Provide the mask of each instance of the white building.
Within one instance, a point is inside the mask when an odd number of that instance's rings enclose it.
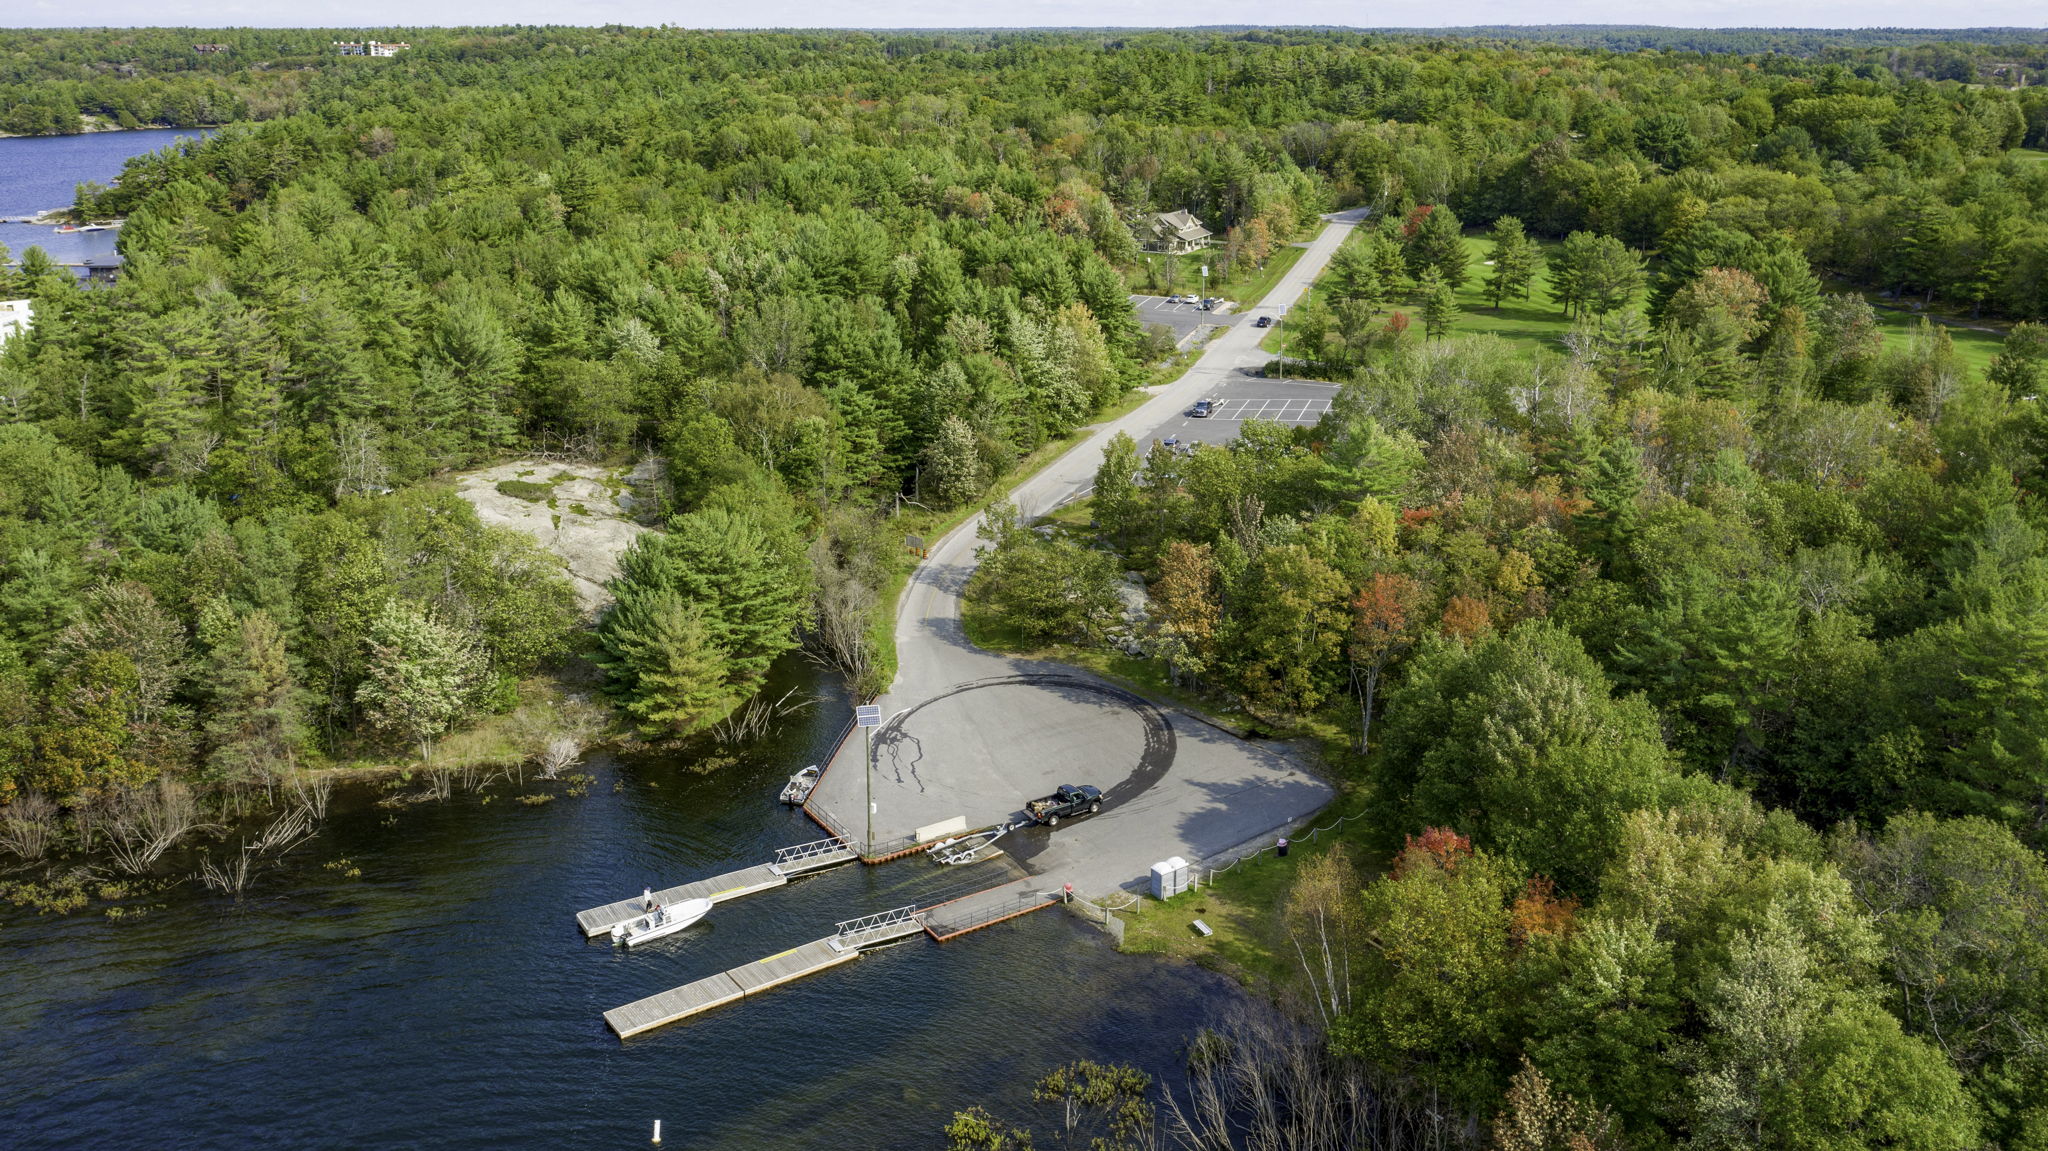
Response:
[[[377,57],[390,57],[410,48],[410,44],[406,42],[380,42],[372,40],[364,42],[334,42],[333,46],[337,48],[338,54]]]
[[[0,344],[4,344],[15,335],[26,333],[33,323],[32,301],[25,299],[0,302]]]

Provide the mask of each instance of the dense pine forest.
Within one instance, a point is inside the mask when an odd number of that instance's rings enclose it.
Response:
[[[1360,821],[1279,900],[1298,1006],[1318,1038],[1287,1076],[1205,1047],[1225,1127],[1290,1116],[1343,1146],[2048,1148],[2048,520],[2041,503],[2048,438],[2048,50],[2040,37],[1603,39],[1304,33],[720,34],[614,28],[415,30],[398,58],[335,58],[326,31],[0,32],[0,131],[75,132],[85,122],[221,126],[78,193],[80,219],[124,218],[120,281],[88,288],[32,250],[0,271],[0,298],[33,298],[35,328],[0,347],[0,847],[29,859],[107,846],[142,873],[212,805],[360,757],[434,761],[436,739],[519,706],[522,681],[571,664],[598,669],[627,729],[655,739],[699,733],[753,697],[774,659],[805,644],[868,690],[888,682],[888,590],[902,573],[900,498],[935,516],[974,505],[1025,459],[1156,378],[1164,350],[1126,300],[1153,279],[1133,228],[1148,213],[1190,208],[1217,233],[1217,258],[1257,262],[1340,207],[1372,210],[1285,334],[1296,366],[1344,386],[1318,426],[1247,425],[1238,444],[1184,453],[1114,442],[1082,525],[1049,539],[997,517],[975,604],[1029,643],[1100,647],[1124,569],[1145,573],[1153,607],[1144,656],[1177,686],[1274,728],[1326,733]],[[447,481],[456,470],[532,456],[619,466],[658,457],[662,525],[625,556],[615,607],[586,632],[560,562],[522,535],[483,525]],[[1913,306],[2001,341],[1980,369],[1937,323],[1886,339],[1879,310]],[[1514,308],[1554,318],[1555,335],[1519,342],[1460,326]],[[1015,1146],[994,1119],[962,1117],[958,1146]]]

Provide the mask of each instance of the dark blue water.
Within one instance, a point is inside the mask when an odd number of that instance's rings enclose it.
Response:
[[[0,138],[0,218],[19,218],[45,210],[68,208],[74,203],[76,185],[88,181],[108,184],[118,177],[126,160],[204,134],[195,129],[149,129],[68,136]],[[0,223],[0,241],[16,260],[29,245],[39,246],[56,260],[68,262],[115,251],[116,231],[60,234],[48,226]]]
[[[1053,1065],[1076,1058],[1125,1061],[1171,1076],[1185,1036],[1238,1001],[1229,982],[1200,971],[1116,954],[1096,930],[1052,909],[941,945],[920,938],[629,1042],[615,1040],[600,1018],[605,1009],[830,934],[834,921],[997,882],[1001,873],[911,860],[834,871],[718,906],[700,926],[626,955],[579,937],[572,913],[615,898],[769,859],[773,848],[818,837],[812,824],[773,800],[789,771],[824,757],[843,722],[844,699],[800,665],[782,673],[830,700],[711,773],[680,756],[595,762],[589,795],[523,807],[505,787],[397,810],[375,806],[375,790],[339,793],[322,833],[256,881],[240,902],[185,884],[138,921],[90,913],[58,919],[0,907],[0,1143],[12,1149],[100,1146],[450,1147],[643,1146],[657,1117],[669,1148],[934,1148],[952,1111],[979,1102],[1019,1118],[1030,1115],[1029,1082]],[[352,880],[322,865],[344,858],[364,873]]]

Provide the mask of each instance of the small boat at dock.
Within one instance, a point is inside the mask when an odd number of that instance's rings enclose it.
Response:
[[[821,776],[821,769],[816,765],[810,765],[791,776],[781,793],[780,800],[783,804],[800,805],[806,802]]]
[[[703,918],[713,908],[710,899],[697,898],[684,900],[672,906],[650,908],[646,915],[612,927],[611,934],[614,942],[621,942],[628,948],[682,931]]]

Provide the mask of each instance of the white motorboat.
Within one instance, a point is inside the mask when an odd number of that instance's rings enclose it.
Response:
[[[700,921],[713,907],[709,899],[696,898],[684,900],[672,906],[651,908],[644,916],[614,926],[611,932],[614,942],[621,942],[630,947],[678,932]]]
[[[798,805],[805,803],[821,776],[821,769],[816,765],[811,765],[794,774],[781,792],[780,801],[785,804]]]

